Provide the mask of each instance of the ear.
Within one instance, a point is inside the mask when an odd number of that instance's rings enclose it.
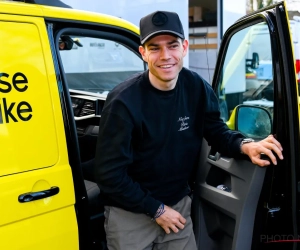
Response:
[[[146,50],[143,46],[139,46],[139,51],[144,61],[147,62]]]
[[[183,57],[186,56],[188,49],[189,44],[188,40],[185,39],[182,44],[183,46]]]

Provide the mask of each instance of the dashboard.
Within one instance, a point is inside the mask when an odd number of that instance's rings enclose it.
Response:
[[[77,120],[81,120],[90,118],[98,116],[101,116],[101,112],[102,112],[105,100],[100,99],[96,97],[89,96],[83,95],[71,95],[72,105],[75,121]]]

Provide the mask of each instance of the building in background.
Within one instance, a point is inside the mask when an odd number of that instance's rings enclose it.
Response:
[[[276,3],[281,1],[283,0],[246,0],[246,12],[249,13]],[[300,0],[285,0],[290,19],[293,19],[293,16],[294,14],[299,15],[300,5]]]
[[[189,0],[189,40],[190,44],[189,57],[189,68],[197,72],[206,80],[210,83],[212,82],[213,75],[216,63],[217,56],[222,37],[230,25],[231,25],[238,19],[246,14],[246,0]]]

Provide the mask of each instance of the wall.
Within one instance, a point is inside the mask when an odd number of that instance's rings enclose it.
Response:
[[[203,33],[204,35],[196,39],[190,39],[191,43],[201,44],[205,44],[210,45],[205,49],[198,49],[190,50],[189,55],[189,68],[195,71],[203,77],[207,82],[212,83],[213,76],[216,65],[217,58],[220,45],[223,36],[227,29],[235,22],[241,17],[246,14],[246,0],[215,0],[217,8],[217,25],[214,27],[211,26],[199,28],[190,28],[190,33]],[[207,1],[213,1],[211,0],[198,0],[199,5],[208,6],[204,4]],[[218,36],[208,36],[214,34],[215,32]],[[193,4],[196,4],[195,0],[193,0]]]

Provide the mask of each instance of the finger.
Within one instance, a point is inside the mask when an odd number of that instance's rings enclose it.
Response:
[[[180,216],[179,218],[179,222],[183,224],[187,223],[186,222],[186,219],[184,217]]]
[[[278,142],[271,134],[269,137],[268,135],[267,142],[277,145],[276,146],[281,150],[279,151],[283,151],[283,149],[280,143],[281,142]]]
[[[273,152],[271,151],[272,149],[278,156],[281,160],[283,159],[283,155],[282,152],[278,146],[272,143],[266,142],[265,141],[264,148],[265,149],[261,149],[262,153],[265,153],[266,154],[271,158],[269,155],[271,153],[273,156]],[[270,151],[272,152],[268,152]]]
[[[277,146],[279,145],[273,144],[270,145],[271,149],[272,150],[276,153],[281,160],[283,159],[283,157],[282,150]]]
[[[263,160],[257,157],[255,157],[252,161],[253,163],[261,167],[265,167],[270,165],[270,162],[266,160]]]
[[[179,230],[175,225],[174,227],[173,225],[172,230],[174,233],[178,233],[179,231]]]
[[[184,229],[184,224],[183,224],[179,222],[177,224],[176,222],[176,227],[180,229]]]
[[[164,230],[166,234],[170,234],[170,230],[169,227],[163,227]]]
[[[279,143],[276,139],[273,139],[272,142],[274,144],[281,150],[279,151],[283,151],[283,148],[281,144],[280,145],[280,141]]]
[[[277,165],[277,160],[272,151],[273,150],[271,150],[267,148],[263,148],[261,151],[263,151],[260,153],[262,153],[269,157],[273,164],[276,165]]]

